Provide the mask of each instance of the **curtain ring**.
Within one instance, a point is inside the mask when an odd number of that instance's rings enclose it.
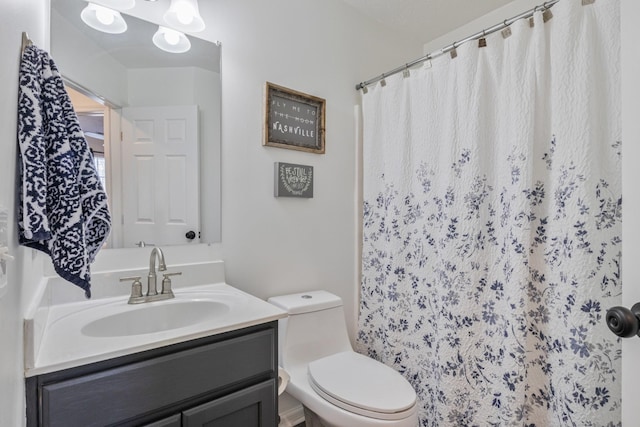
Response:
[[[485,47],[487,46],[486,37],[486,31],[484,28],[482,31],[482,35],[478,40],[478,47],[480,48]]]
[[[449,50],[449,52],[451,59],[453,59],[457,57],[457,43],[459,42],[455,41],[451,46],[453,47]]]

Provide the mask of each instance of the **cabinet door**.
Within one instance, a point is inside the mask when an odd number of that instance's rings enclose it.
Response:
[[[184,402],[256,377],[264,377],[273,372],[276,365],[275,356],[275,330],[265,330],[131,364],[47,384],[42,386],[41,409],[42,425],[49,427],[99,427],[132,421],[144,414],[150,414],[180,402]]]
[[[276,408],[277,396],[275,380],[272,379],[204,404],[183,412],[182,420],[185,427],[277,427],[277,412]]]
[[[154,422],[150,424],[147,424],[143,427],[181,427],[181,414],[177,414],[170,417]]]

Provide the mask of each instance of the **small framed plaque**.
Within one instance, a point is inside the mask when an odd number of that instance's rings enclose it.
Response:
[[[313,198],[313,167],[305,165],[293,164],[281,162],[275,162],[274,175],[275,173],[274,194],[275,197],[286,197],[309,198]]]
[[[291,149],[321,154],[325,153],[325,100],[323,99],[267,82],[265,86],[265,116],[263,145],[267,146]]]

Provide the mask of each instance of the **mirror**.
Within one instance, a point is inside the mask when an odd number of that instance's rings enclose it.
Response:
[[[80,18],[81,11],[88,4],[83,0],[51,0],[51,55],[66,83],[85,135],[93,151],[97,166],[108,192],[112,217],[112,231],[107,248],[115,248],[156,245],[208,243],[220,241],[220,45],[188,35],[192,48],[186,53],[175,54],[162,51],[153,44],[152,38],[158,28],[157,24],[122,13],[128,27],[124,34],[101,33],[84,24]],[[167,0],[155,2],[138,2],[134,10],[139,17],[154,8],[156,17],[169,6]]]

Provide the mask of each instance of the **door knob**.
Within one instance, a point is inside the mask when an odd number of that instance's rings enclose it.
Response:
[[[640,331],[640,303],[634,304],[630,310],[624,307],[617,306],[608,310],[606,314],[606,321],[607,325],[612,332],[618,336],[625,338],[633,337],[637,335],[640,336],[639,329]]]
[[[195,232],[191,230],[186,233],[185,236],[188,240],[193,240],[196,236]]]

